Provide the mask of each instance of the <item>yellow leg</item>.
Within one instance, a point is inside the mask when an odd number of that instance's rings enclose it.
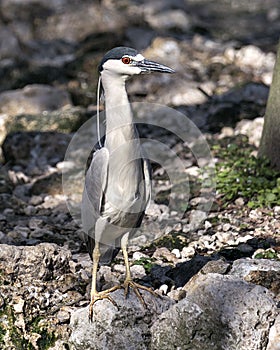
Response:
[[[109,293],[114,291],[120,288],[120,286],[115,286],[109,289],[99,292],[98,292],[96,287],[97,275],[98,266],[100,255],[99,242],[95,241],[95,246],[93,252],[93,262],[92,275],[91,296],[91,301],[89,307],[89,320],[92,321],[93,313],[93,306],[96,301],[104,299],[108,299],[113,305],[117,307],[117,304],[109,294]]]
[[[154,289],[144,286],[143,286],[133,281],[131,275],[128,257],[127,246],[128,238],[128,234],[124,235],[121,241],[121,246],[123,254],[126,270],[126,275],[125,280],[122,286],[124,289],[125,297],[127,298],[129,290],[129,287],[131,287],[140,301],[143,306],[146,307],[146,303],[145,303],[144,299],[140,293],[139,289],[141,289],[147,291],[157,297],[159,297],[159,295],[152,290]]]

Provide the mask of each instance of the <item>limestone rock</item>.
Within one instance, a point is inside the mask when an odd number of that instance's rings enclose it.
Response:
[[[277,315],[277,309],[272,293],[262,287],[247,283],[236,277],[210,273],[206,275],[196,275],[184,288],[186,292],[186,298],[180,301],[166,312],[162,313],[152,327],[152,349],[183,349],[198,350],[202,349],[225,350],[265,350],[270,325]]]
[[[58,277],[67,272],[69,272],[69,260],[71,256],[70,252],[65,249],[61,249],[57,245],[48,243],[42,243],[35,247],[31,246],[24,247],[22,246],[19,247],[5,244],[0,245],[0,263],[1,271],[11,278],[14,276],[25,279],[29,278],[41,280],[47,280]]]
[[[269,337],[269,342],[266,350],[280,350],[280,316],[279,314],[270,330]]]
[[[263,259],[239,259],[235,261],[234,261],[231,269],[230,274],[238,277],[243,278],[247,277],[252,271],[276,271],[280,272],[280,262],[275,260]]]
[[[118,290],[110,294],[120,308],[118,309],[108,300],[97,301],[93,308],[93,322],[90,323],[88,319],[88,307],[76,311],[72,314],[71,321],[72,333],[70,338],[70,342],[73,350],[101,350],[114,349],[143,350],[148,349],[150,341],[150,333],[149,328],[158,315],[165,311],[172,305],[172,301],[166,298],[156,298],[148,292],[143,292],[144,299],[147,305],[146,310],[142,305],[132,291],[130,291],[129,298],[125,299],[123,290]]]
[[[0,94],[0,112],[8,115],[13,116],[21,114],[37,114],[46,111],[50,111],[58,109],[71,104],[70,98],[66,92],[50,86],[46,85],[32,84],[34,85],[28,85],[21,89],[10,91],[5,91]]]

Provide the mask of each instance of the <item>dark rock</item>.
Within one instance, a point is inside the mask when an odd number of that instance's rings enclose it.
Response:
[[[33,195],[48,194],[52,195],[59,194],[63,192],[62,185],[62,178],[60,173],[53,173],[36,180],[30,189],[30,193]]]
[[[210,261],[214,259],[213,258],[206,256],[196,255],[190,260],[182,263],[178,263],[176,267],[166,273],[167,276],[173,281],[174,281],[176,287],[182,287],[205,265]]]
[[[48,169],[48,167],[53,167],[64,159],[66,150],[71,139],[71,135],[55,132],[37,132],[18,132],[9,134],[6,138],[2,146],[3,154],[5,161],[14,164],[21,165],[24,169],[25,173],[34,175],[38,175]]]

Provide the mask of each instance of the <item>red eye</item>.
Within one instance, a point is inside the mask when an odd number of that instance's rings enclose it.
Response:
[[[130,64],[131,62],[131,58],[127,56],[123,56],[125,57],[122,57],[122,62],[125,64]]]

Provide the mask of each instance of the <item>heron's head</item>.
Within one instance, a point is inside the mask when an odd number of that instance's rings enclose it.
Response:
[[[156,72],[167,73],[174,73],[174,70],[162,64],[152,61],[148,60],[134,49],[126,47],[116,47],[106,53],[100,63],[99,68],[100,73],[107,71],[118,75],[125,76],[130,76],[139,74]]]

